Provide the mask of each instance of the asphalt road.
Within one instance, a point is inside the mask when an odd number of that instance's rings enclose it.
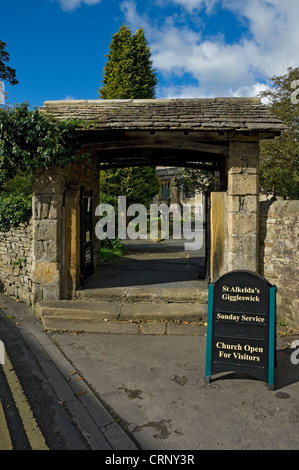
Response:
[[[67,357],[71,358],[78,371],[99,395],[103,401],[120,419],[122,424],[138,443],[141,448],[147,450],[282,450],[298,450],[299,402],[299,365],[293,365],[290,360],[290,350],[278,345],[276,376],[276,389],[270,392],[265,383],[245,375],[233,373],[217,375],[209,385],[204,382],[205,353],[206,338],[204,328],[201,336],[106,335],[84,334],[75,336],[68,334],[51,334],[52,338]]]
[[[0,336],[5,346],[6,351],[5,364],[0,367],[0,399],[3,411],[1,428],[7,427],[10,438],[10,445],[7,450],[31,450],[70,450],[75,449],[82,450],[89,449],[89,445],[75,426],[53,388],[32,351],[31,347],[21,334],[13,318],[7,318],[3,313],[0,317]],[[4,417],[6,422],[3,422]]]
[[[156,452],[176,451],[185,452],[212,450],[298,450],[299,400],[299,365],[291,362],[290,342],[299,337],[290,336],[287,329],[277,337],[277,366],[275,372],[275,391],[268,391],[266,383],[241,374],[221,374],[213,378],[210,384],[204,383],[205,351],[206,338],[204,326],[200,335],[131,335],[51,333],[46,334],[25,305],[1,295],[0,335],[42,435],[49,449],[58,450],[100,449],[105,450],[141,450]],[[2,376],[0,397],[12,435],[13,446],[22,449],[28,448],[28,433],[21,430],[19,418]]]

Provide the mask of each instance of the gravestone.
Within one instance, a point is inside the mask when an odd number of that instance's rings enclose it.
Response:
[[[213,284],[209,284],[208,321],[205,382],[210,382],[211,375],[223,372],[237,372],[246,374],[267,382],[270,390],[274,390],[274,368],[276,343],[275,339],[276,309],[276,286],[272,286],[268,281],[258,274],[248,271],[233,271],[223,275]]]

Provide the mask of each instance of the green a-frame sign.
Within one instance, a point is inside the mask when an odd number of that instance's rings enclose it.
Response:
[[[246,374],[267,382],[269,390],[274,390],[274,372],[276,352],[276,286],[272,286],[268,281],[258,274],[248,271],[233,271],[223,275],[213,284],[209,284],[206,355],[205,382],[211,382],[211,375],[223,372],[230,372],[234,371]]]

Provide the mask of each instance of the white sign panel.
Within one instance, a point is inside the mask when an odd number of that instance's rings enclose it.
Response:
[[[0,105],[5,103],[5,98],[4,91],[5,93],[4,84],[1,80],[0,83]]]
[[[5,349],[4,344],[0,339],[0,364],[5,364]]]

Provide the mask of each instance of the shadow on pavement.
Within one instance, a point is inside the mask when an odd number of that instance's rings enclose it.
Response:
[[[126,250],[125,256],[111,260],[107,262],[101,262],[97,268],[95,274],[87,282],[83,287],[84,290],[89,289],[115,287],[126,287],[135,286],[167,288],[207,288],[207,282],[205,281],[206,263],[204,249],[185,251],[182,241],[168,240],[160,242],[155,242],[148,240],[141,240],[135,241],[127,240],[123,242]]]

